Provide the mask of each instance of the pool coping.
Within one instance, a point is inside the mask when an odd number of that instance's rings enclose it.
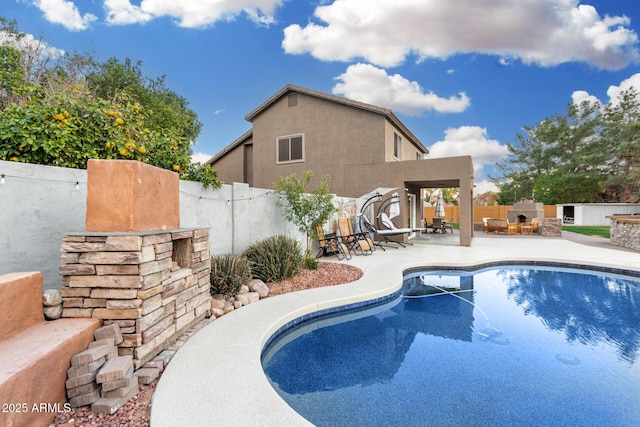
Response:
[[[560,238],[498,240],[487,238],[473,238],[472,247],[420,245],[399,249],[377,250],[373,255],[355,257],[348,263],[363,269],[363,278],[348,284],[307,290],[265,299],[242,308],[213,321],[190,339],[175,355],[159,381],[152,400],[151,423],[153,427],[184,425],[198,426],[217,425],[270,425],[307,426],[311,424],[287,405],[271,386],[263,372],[260,361],[263,348],[272,336],[286,325],[294,324],[325,310],[335,311],[336,307],[364,305],[369,300],[387,297],[401,288],[403,272],[419,267],[462,269],[475,269],[487,265],[551,263],[558,267],[584,266],[617,274],[622,271],[640,274],[640,258],[638,254],[611,249],[586,246]]]

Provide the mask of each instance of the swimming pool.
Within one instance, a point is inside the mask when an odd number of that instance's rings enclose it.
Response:
[[[365,308],[323,316],[303,322],[282,332],[264,348],[262,360],[264,370],[274,388],[292,408],[316,425],[636,425],[640,419],[640,366],[638,362],[640,342],[640,285],[637,279],[594,272],[531,266],[504,266],[472,271],[416,271],[405,276],[402,293]]]

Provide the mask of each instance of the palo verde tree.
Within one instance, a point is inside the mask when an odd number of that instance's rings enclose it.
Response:
[[[307,188],[313,176],[312,170],[306,170],[301,179],[295,173],[287,177],[281,177],[274,187],[275,191],[282,199],[276,202],[282,208],[285,218],[297,226],[299,231],[306,236],[306,257],[311,253],[311,238],[316,227],[325,223],[336,210],[333,201],[333,197],[329,192],[328,184],[330,177],[326,174],[315,190],[308,192]]]

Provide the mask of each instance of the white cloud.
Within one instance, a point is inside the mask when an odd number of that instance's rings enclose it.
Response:
[[[444,140],[435,142],[429,149],[429,153],[426,158],[435,158],[465,156],[469,155],[473,157],[474,171],[474,175],[478,181],[477,185],[482,180],[484,165],[493,165],[504,158],[508,153],[507,147],[496,140],[488,139],[486,129],[478,126],[462,126],[458,128],[450,128],[445,131],[445,136]]]
[[[45,18],[50,22],[62,25],[69,30],[74,31],[78,31],[87,29],[91,23],[97,19],[95,15],[88,13],[81,15],[77,7],[72,1],[62,0],[36,0],[35,5],[44,12]]]
[[[586,101],[591,105],[595,105],[600,104],[599,100],[596,96],[592,95],[585,91],[581,90],[577,90],[572,93],[572,103],[576,105],[580,105]]]
[[[459,0],[454,2],[450,0],[406,0],[393,2],[385,0],[340,0],[316,8],[315,15],[321,23],[310,22],[303,27],[297,23],[284,29],[283,49],[290,54],[309,53],[318,59],[346,61],[362,58],[376,65],[387,67],[400,65],[410,53],[417,55],[419,60],[426,58],[443,58],[460,53],[480,53],[500,56],[500,63],[507,64],[517,58],[526,63],[547,66],[574,61],[582,61],[604,69],[619,69],[639,59],[638,36],[629,26],[630,20],[625,16],[601,17],[593,6],[579,4],[579,0]]]
[[[206,153],[196,152],[198,153],[193,153],[191,156],[191,163],[199,163],[203,164],[207,161],[213,157],[214,156]]]
[[[498,187],[492,182],[487,180],[484,180],[480,181],[474,181],[474,188],[473,190],[474,196],[488,192],[491,192],[498,193],[499,191]]]
[[[105,0],[104,5],[107,12],[107,16],[106,21],[111,24],[122,25],[147,22],[154,17],[150,14],[145,12],[138,6],[132,5],[129,0]]]
[[[633,86],[636,92],[640,93],[640,73],[637,73],[622,81],[619,86],[612,85],[608,88],[607,93],[609,97],[609,103],[613,105],[617,105],[620,101],[618,97],[623,92],[630,89]]]
[[[7,45],[22,52],[34,52],[41,59],[53,58],[52,59],[58,58],[64,55],[66,51],[50,46],[41,40],[36,39],[30,34],[26,34],[22,37],[16,38],[14,34],[0,31],[0,45]]]
[[[595,96],[583,90],[577,90],[572,93],[572,102],[577,105],[586,100],[592,104],[597,103],[603,105],[607,104],[616,105],[620,102],[619,97],[621,93],[633,87],[640,95],[640,73],[637,73],[624,80],[618,85],[612,85],[608,87],[607,94],[609,98],[607,102],[602,102]]]
[[[164,0],[142,0],[139,6],[132,5],[130,0],[105,0],[105,6],[107,10],[107,21],[112,24],[121,25],[146,22],[152,19],[166,16],[176,19],[180,26],[190,28],[206,27],[220,20],[230,20],[242,13],[246,14],[250,20],[262,25],[268,25],[274,22],[273,12],[286,0],[194,0],[186,1]]]
[[[409,115],[418,115],[425,111],[432,110],[445,113],[455,113],[464,111],[470,104],[470,100],[463,91],[456,96],[442,98],[431,92],[425,93],[417,82],[410,81],[398,74],[388,75],[386,71],[368,64],[359,63],[349,66],[345,72],[335,79],[342,82],[335,85],[331,91],[335,94],[343,95],[347,98],[383,107]]]

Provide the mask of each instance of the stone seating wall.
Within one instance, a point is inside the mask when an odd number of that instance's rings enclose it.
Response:
[[[542,236],[547,237],[562,237],[562,220],[559,218],[543,218],[542,222],[540,227]]]
[[[640,216],[607,216],[611,220],[610,235],[610,242],[615,245],[640,251]]]
[[[66,396],[65,383],[72,356],[85,349],[93,339],[94,332],[100,325],[99,319],[61,319],[53,321],[45,321],[43,311],[43,291],[42,276],[40,272],[22,272],[0,275],[0,402],[3,406],[0,411],[0,426],[31,426],[48,425],[57,412],[65,410]]]

